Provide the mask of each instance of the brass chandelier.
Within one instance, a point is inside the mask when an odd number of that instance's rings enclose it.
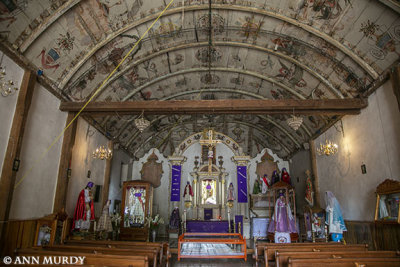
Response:
[[[319,148],[316,149],[317,153],[320,155],[324,155],[328,156],[333,155],[338,152],[338,145],[335,143],[330,142],[332,141],[325,140],[325,144],[320,144]]]
[[[0,91],[2,96],[5,97],[6,97],[13,94],[17,91],[18,91],[18,87],[16,87],[14,81],[10,79],[8,80],[7,81],[6,75],[6,71],[5,67],[1,67],[0,65]]]
[[[93,158],[98,159],[104,160],[105,159],[110,159],[112,157],[112,153],[111,149],[107,148],[107,150],[104,146],[100,146],[100,147],[96,149],[93,153]]]

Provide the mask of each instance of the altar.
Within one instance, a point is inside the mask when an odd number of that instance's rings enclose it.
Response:
[[[229,225],[228,220],[187,220],[186,223],[186,231],[190,233],[229,233],[229,229],[233,229],[232,224],[233,226],[233,221],[231,221],[231,227],[229,227]]]

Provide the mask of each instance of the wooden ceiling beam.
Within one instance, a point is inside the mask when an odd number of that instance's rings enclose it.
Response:
[[[121,115],[132,114],[139,114],[143,111],[147,114],[195,114],[199,113],[214,114],[240,114],[244,113],[251,114],[294,114],[298,114],[307,115],[305,114],[334,115],[359,114],[361,109],[366,107],[368,104],[366,99],[342,99],[308,100],[288,99],[281,100],[259,99],[225,99],[221,100],[179,100],[157,101],[159,100],[143,101],[109,102],[92,102],[87,105],[82,113],[94,116],[99,115],[103,116],[117,113]],[[85,103],[81,102],[62,102],[60,105],[60,111],[79,112]]]

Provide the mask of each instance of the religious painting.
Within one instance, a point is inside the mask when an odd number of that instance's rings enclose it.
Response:
[[[131,187],[127,189],[127,196],[125,201],[124,220],[124,227],[140,227],[144,225],[145,219],[146,191],[145,187]]]
[[[50,220],[45,219],[47,220],[38,220],[37,225],[35,237],[34,246],[43,246],[52,245],[54,239],[55,231],[55,220]]]
[[[400,182],[393,180],[387,179],[377,187],[376,194],[377,192],[377,199],[375,215],[375,221],[387,222],[391,222],[391,223],[395,222],[400,223],[400,215],[399,217],[400,209]]]
[[[217,194],[216,190],[217,190],[216,186],[217,186],[216,180],[208,179],[201,181],[201,204],[204,205],[216,205],[217,203]]]

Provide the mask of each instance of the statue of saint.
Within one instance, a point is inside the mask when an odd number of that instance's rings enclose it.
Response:
[[[231,201],[233,202],[235,200],[234,187],[232,182],[231,182],[228,188],[228,192],[227,197],[228,202]]]
[[[286,183],[290,185],[291,185],[291,181],[290,176],[286,169],[287,168],[282,168],[281,180]]]
[[[94,183],[93,182],[89,182],[85,188],[80,191],[74,213],[73,220],[72,229],[84,230],[88,230],[90,227],[90,220],[94,220],[95,219],[94,208],[93,198],[91,190],[94,185]]]
[[[280,178],[278,173],[275,169],[272,174],[271,181],[271,185],[272,185],[280,181]]]
[[[253,194],[257,194],[261,193],[261,189],[259,180],[257,178],[254,182],[253,190]]]
[[[187,183],[185,187],[183,196],[185,200],[185,202],[189,202],[192,201],[192,197],[194,196],[192,189],[192,188],[189,181],[187,181]]]
[[[326,224],[328,225],[330,234],[334,233],[337,234],[341,234],[345,231],[347,231],[339,204],[335,196],[334,196],[332,192],[328,191],[326,193],[325,191],[326,213]]]
[[[267,174],[264,174],[263,178],[262,176],[262,194],[266,194],[270,185],[270,183],[269,183]]]
[[[308,204],[312,207],[313,207],[314,200],[313,199],[314,194],[313,187],[310,175],[310,171],[308,169],[306,172],[307,177],[306,180],[306,187],[305,198]]]
[[[112,232],[113,230],[111,220],[111,218],[109,214],[109,207],[111,203],[111,200],[108,200],[106,204],[103,208],[102,214],[98,222],[96,231],[107,232],[105,233]]]
[[[272,233],[276,232],[289,233],[295,233],[297,232],[293,215],[290,208],[290,205],[287,204],[284,196],[283,193],[280,193],[275,205],[274,213],[272,217],[272,219],[268,227],[268,232]]]

